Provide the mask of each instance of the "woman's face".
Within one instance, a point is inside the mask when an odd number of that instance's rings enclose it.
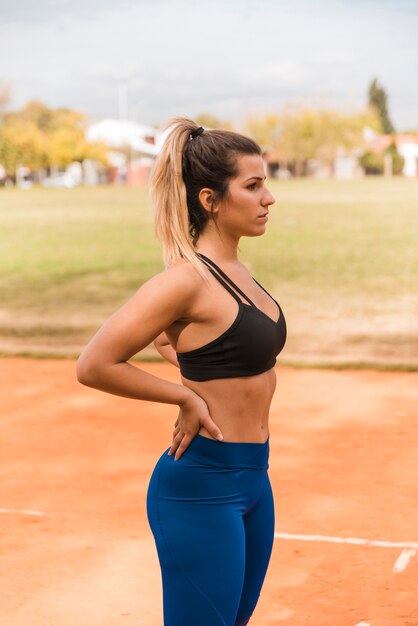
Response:
[[[225,229],[233,236],[258,236],[264,233],[266,225],[269,207],[277,201],[265,185],[265,165],[262,157],[258,155],[242,155],[237,158],[238,175],[229,181],[229,193],[219,204],[219,208],[216,218],[219,228]]]

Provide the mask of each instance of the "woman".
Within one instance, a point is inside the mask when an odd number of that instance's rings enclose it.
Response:
[[[162,573],[164,626],[240,626],[247,625],[257,603],[270,559],[274,534],[274,501],[268,474],[269,440],[268,415],[276,383],[274,364],[286,341],[286,323],[279,304],[255,281],[237,257],[239,238],[260,236],[265,232],[269,206],[276,201],[265,185],[264,163],[260,147],[249,138],[230,131],[202,129],[189,119],[175,117],[169,122],[172,127],[157,158],[151,178],[151,194],[156,213],[156,233],[162,242],[165,270],[148,280],[125,304],[108,319],[81,354],[77,364],[78,380],[83,384],[126,397],[180,405],[171,445],[156,462],[147,493],[147,516],[155,541]],[[180,368],[182,384],[169,383],[126,362],[152,341],[164,357]]]

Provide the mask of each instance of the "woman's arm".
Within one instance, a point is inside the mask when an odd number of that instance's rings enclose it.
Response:
[[[158,274],[143,284],[131,298],[107,320],[82,351],[77,362],[77,377],[80,383],[106,392],[125,397],[181,405],[193,392],[188,388],[154,376],[127,362],[130,358],[148,345],[176,320],[187,314],[199,287],[200,277],[191,265],[181,264],[168,269]]]
[[[127,362],[127,360],[147,346],[175,321],[189,315],[191,305],[200,287],[200,276],[190,264],[180,264],[158,274],[145,283],[130,299],[107,320],[83,350],[77,362],[77,377],[80,383],[106,392],[125,397],[179,405],[180,409],[170,453],[175,452],[175,459],[178,460],[202,426],[215,438],[222,438],[222,433],[211,417],[205,400],[187,386],[170,382],[155,376]]]
[[[175,366],[179,367],[179,364],[177,358],[176,352],[171,345],[165,332],[163,332],[153,341],[154,345],[157,350],[164,358]]]

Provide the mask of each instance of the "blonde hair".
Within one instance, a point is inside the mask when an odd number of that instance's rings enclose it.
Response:
[[[206,130],[193,139],[190,134],[199,128],[198,124],[186,117],[175,117],[170,119],[165,129],[173,126],[166,138],[152,170],[150,178],[150,196],[155,212],[155,234],[162,244],[163,261],[167,268],[181,259],[187,259],[206,280],[208,275],[206,267],[197,255],[195,248],[198,238],[210,217],[201,204],[198,196],[201,189],[207,187],[213,190],[215,201],[220,201],[228,195],[229,180],[238,175],[237,156],[247,154],[262,154],[260,147],[252,140],[235,132],[215,129]]]
[[[162,245],[163,262],[167,268],[180,259],[188,259],[205,278],[207,274],[203,268],[203,264],[197,256],[194,248],[195,240],[190,237],[190,229],[188,213],[186,188],[183,181],[182,170],[182,157],[185,145],[190,139],[191,132],[199,127],[192,120],[177,117],[171,119],[165,128],[175,125],[166,138],[152,170],[150,182],[150,194],[155,210],[155,232]]]

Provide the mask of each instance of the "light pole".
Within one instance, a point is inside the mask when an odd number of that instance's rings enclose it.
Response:
[[[129,114],[132,121],[138,122],[137,115],[139,110],[143,103],[143,101],[142,100],[137,102],[133,105],[130,108]]]
[[[117,76],[118,86],[118,98],[119,120],[125,120],[129,119],[130,112],[128,102],[129,101],[128,94],[128,85],[130,85],[133,79],[135,79],[140,73],[138,69],[130,73],[126,72]]]

